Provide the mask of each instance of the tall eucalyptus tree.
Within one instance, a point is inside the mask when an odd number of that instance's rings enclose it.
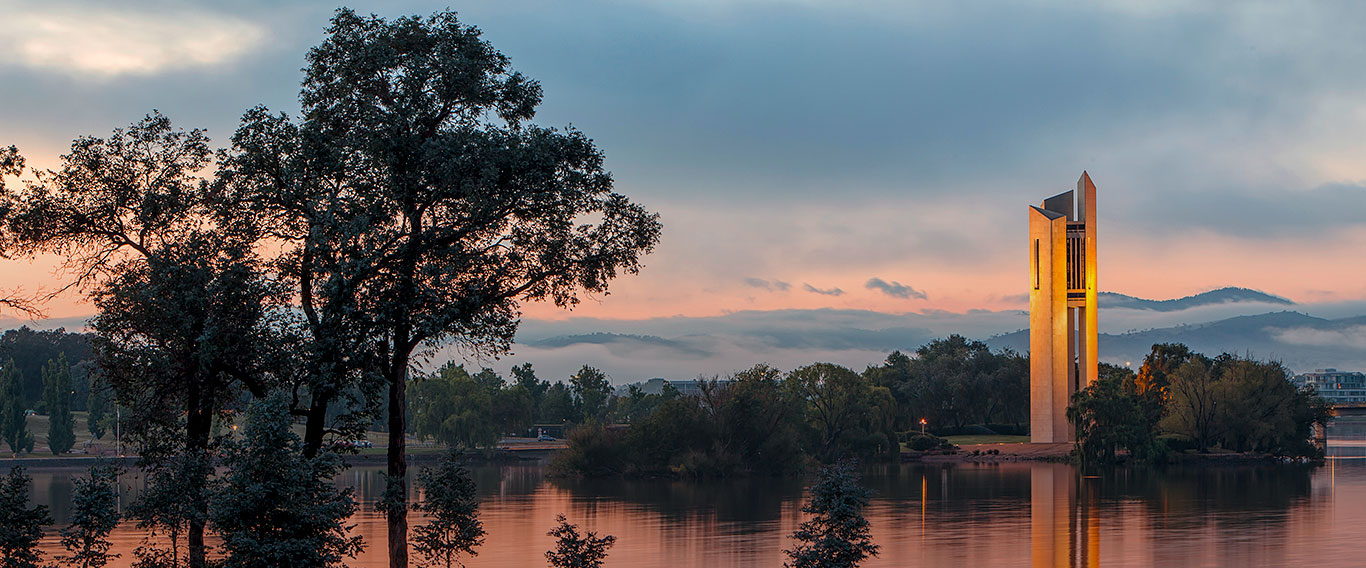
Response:
[[[639,271],[641,256],[651,251],[661,232],[657,216],[615,192],[601,153],[581,131],[530,125],[542,93],[539,84],[512,70],[508,60],[452,12],[387,20],[342,9],[336,13],[323,41],[308,53],[298,122],[260,107],[246,113],[224,163],[228,197],[248,231],[279,243],[274,270],[292,284],[310,354],[305,389],[313,415],[323,415],[342,392],[375,382],[387,391],[389,441],[387,505],[390,566],[407,566],[405,411],[409,368],[427,348],[454,343],[473,353],[497,356],[510,348],[524,302],[547,300],[567,309],[578,303],[582,294],[603,294],[615,276]],[[312,449],[321,444],[325,426],[311,418],[305,442]]]

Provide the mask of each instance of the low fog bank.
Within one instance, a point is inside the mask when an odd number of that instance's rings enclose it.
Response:
[[[461,361],[471,368],[487,366],[507,375],[512,366],[530,361],[542,379],[565,379],[586,364],[607,372],[615,385],[657,378],[682,379],[726,375],[762,362],[786,370],[816,362],[833,362],[858,370],[881,363],[892,350],[911,352],[928,341],[955,333],[988,342],[992,347],[1028,351],[1028,312],[1019,310],[955,313],[938,311],[898,314],[861,310],[814,309],[801,310],[743,311],[713,317],[676,317],[633,320],[586,318],[523,321],[512,353],[494,360],[476,358],[451,346],[431,351],[420,366],[425,370],[450,360]],[[1366,315],[1366,301],[1287,305],[1257,301],[1208,304],[1170,311],[1101,307],[1101,358],[1109,363],[1138,365],[1154,342],[1182,342],[1203,353],[1233,352],[1258,358],[1280,360],[1296,372],[1328,367],[1366,371]],[[84,330],[85,318],[31,320],[0,318],[4,329],[26,325],[36,329]]]

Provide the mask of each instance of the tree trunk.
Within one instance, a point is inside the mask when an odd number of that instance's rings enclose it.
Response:
[[[305,458],[311,459],[317,456],[322,446],[326,423],[327,410],[333,397],[331,393],[320,390],[313,394],[307,415],[303,440],[303,454]]]
[[[207,503],[204,495],[207,485],[206,475],[211,467],[198,460],[208,460],[208,444],[211,433],[213,412],[212,401],[203,395],[197,382],[192,381],[188,398],[187,443],[187,456],[195,461],[189,472],[193,479],[188,480],[193,490],[193,495],[189,495],[196,514],[188,520],[187,543],[187,559],[191,568],[202,568],[206,566],[205,528],[207,516]]]
[[[389,568],[408,568],[407,534],[408,530],[407,518],[406,443],[405,437],[406,423],[406,357],[396,356],[390,371],[389,390],[389,443],[387,455],[388,479],[386,512],[388,529]]]

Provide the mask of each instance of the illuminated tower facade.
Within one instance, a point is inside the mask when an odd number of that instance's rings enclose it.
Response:
[[[1066,412],[1072,393],[1098,379],[1097,345],[1096,188],[1084,171],[1075,189],[1046,199],[1040,207],[1031,206],[1029,211],[1031,440],[1036,443],[1075,441],[1075,432],[1066,419]]]

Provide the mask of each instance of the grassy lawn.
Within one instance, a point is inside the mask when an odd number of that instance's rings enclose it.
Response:
[[[1025,443],[1030,441],[1030,436],[998,435],[962,435],[958,436],[948,436],[944,438],[956,445],[987,444],[1010,443]]]

